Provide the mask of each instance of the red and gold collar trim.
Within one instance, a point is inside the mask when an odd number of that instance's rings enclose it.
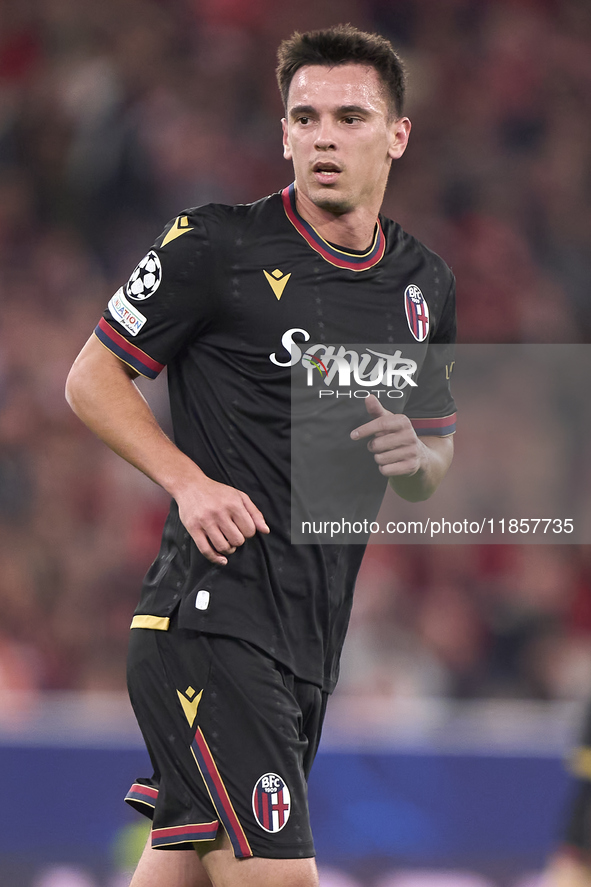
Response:
[[[295,185],[293,183],[282,191],[282,199],[285,212],[290,221],[305,240],[315,250],[328,262],[338,267],[356,271],[363,271],[373,267],[381,260],[384,254],[386,245],[385,238],[379,219],[377,223],[374,240],[370,248],[365,253],[359,254],[340,249],[323,239],[314,228],[299,215],[296,208]]]

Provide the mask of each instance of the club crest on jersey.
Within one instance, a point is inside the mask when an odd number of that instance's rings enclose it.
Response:
[[[255,818],[259,826],[266,832],[273,833],[281,831],[287,823],[290,815],[291,805],[291,798],[289,790],[283,779],[274,773],[266,773],[257,782],[254,788],[252,798],[252,805]]]
[[[421,342],[425,340],[429,331],[429,311],[427,303],[419,287],[411,283],[405,290],[404,296],[405,300],[405,312],[410,329],[416,341]]]
[[[135,300],[145,300],[155,293],[160,284],[162,277],[162,270],[159,258],[155,251],[151,250],[139,263],[126,284],[125,292],[128,297]]]

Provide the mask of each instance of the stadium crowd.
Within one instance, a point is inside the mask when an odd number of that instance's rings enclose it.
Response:
[[[184,207],[209,201],[247,202],[287,185],[291,172],[280,151],[280,101],[271,78],[276,44],[291,31],[335,23],[335,6],[327,0],[304,0],[278,9],[270,0],[24,0],[0,0],[0,689],[123,690],[128,629],[144,570],[156,552],[168,501],[161,491],[91,437],[69,410],[62,393],[67,370],[106,304],[168,220]],[[407,61],[410,77],[408,112],[414,124],[410,148],[394,171],[383,210],[445,258],[457,276],[460,342],[587,343],[591,336],[591,7],[583,0],[340,0],[337,19],[389,35]],[[552,699],[584,697],[591,683],[591,556],[584,546],[372,546],[359,579],[340,692],[385,695],[434,695]],[[161,421],[167,424],[165,380],[141,385]]]

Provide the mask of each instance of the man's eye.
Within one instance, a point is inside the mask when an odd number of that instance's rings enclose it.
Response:
[[[305,125],[309,123],[310,122],[310,118],[306,116],[302,116],[298,118],[298,122],[301,124]]]
[[[356,123],[361,119],[357,117],[355,117],[349,116],[344,118],[344,122],[349,125]]]

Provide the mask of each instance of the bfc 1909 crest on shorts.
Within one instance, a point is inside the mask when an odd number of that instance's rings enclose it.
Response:
[[[291,798],[289,790],[283,779],[274,773],[267,773],[258,780],[253,790],[252,805],[255,818],[259,826],[266,831],[272,833],[281,831],[289,819],[291,807]]]

